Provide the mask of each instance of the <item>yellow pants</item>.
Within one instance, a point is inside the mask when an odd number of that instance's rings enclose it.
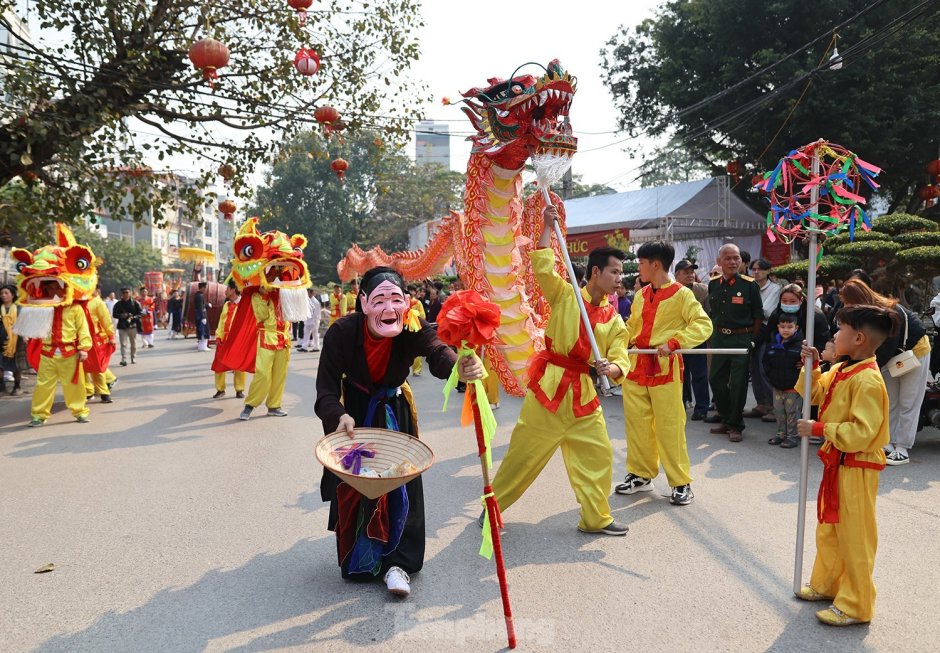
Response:
[[[263,401],[268,408],[280,408],[285,387],[288,365],[290,357],[290,347],[279,350],[264,349],[259,347],[256,355],[255,370],[244,405],[254,408],[259,406]]]
[[[234,387],[237,392],[243,392],[245,387],[246,372],[237,370],[233,371],[234,381]],[[226,388],[225,373],[215,373],[215,386],[217,391],[224,392]]]
[[[412,366],[412,370],[413,374],[418,375],[422,372],[424,358],[420,357],[416,357]]]
[[[103,373],[85,373],[85,388],[86,396],[91,396],[95,395],[102,396],[109,395],[110,391],[108,385],[114,382],[116,378],[109,368]]]
[[[835,597],[832,604],[849,616],[866,622],[873,618],[876,590],[872,577],[877,546],[876,499],[879,482],[879,471],[839,466],[839,524],[817,524],[816,537],[817,552],[810,582],[812,588],[825,595]]]
[[[488,374],[482,381],[486,393],[489,404],[497,404],[499,401],[499,380],[497,375],[490,364],[488,356],[483,357],[484,368]]]
[[[686,416],[682,395],[682,386],[678,362],[675,363],[674,381],[657,386],[643,386],[626,379],[622,387],[627,448],[627,472],[650,479],[657,477],[661,461],[670,487],[677,487],[691,483],[690,464],[685,435]]]
[[[525,397],[518,422],[513,431],[508,451],[492,483],[494,493],[501,510],[506,510],[520,497],[536,478],[555,452],[560,446],[571,486],[581,507],[579,529],[594,531],[608,526],[613,520],[608,499],[611,485],[613,455],[602,411],[598,408],[587,416],[575,418],[572,411],[572,393],[567,394],[555,414],[545,409],[529,390]]]
[[[51,414],[51,410],[54,400],[57,384],[61,383],[66,405],[76,418],[89,415],[89,411],[86,405],[86,398],[82,365],[79,361],[77,355],[69,357],[50,357],[42,355],[37,373],[37,382],[33,392],[31,412],[32,418],[43,420],[47,420]],[[75,375],[76,365],[78,365],[78,383],[71,382]]]

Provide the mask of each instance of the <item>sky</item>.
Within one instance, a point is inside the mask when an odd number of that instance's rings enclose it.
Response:
[[[440,101],[442,97],[459,98],[459,92],[476,86],[483,87],[489,77],[507,78],[517,66],[532,60],[544,65],[556,57],[579,81],[570,116],[572,125],[579,140],[579,152],[573,159],[572,173],[583,175],[583,183],[606,183],[619,190],[640,187],[635,180],[640,159],[631,159],[628,152],[651,152],[652,144],[647,140],[630,139],[616,145],[610,144],[627,139],[626,135],[615,133],[617,114],[611,96],[603,82],[600,51],[622,25],[633,27],[652,15],[660,0],[591,0],[585,4],[590,10],[579,11],[578,4],[570,1],[546,0],[538,1],[478,0],[457,3],[452,0],[425,0],[422,9],[425,26],[419,36],[422,57],[413,67],[414,77],[426,82],[434,100],[424,108],[426,118],[449,122],[451,131],[469,132],[469,122],[458,106],[443,106]],[[452,168],[464,172],[471,145],[460,136],[450,138]],[[522,71],[540,75],[538,67],[528,66]]]

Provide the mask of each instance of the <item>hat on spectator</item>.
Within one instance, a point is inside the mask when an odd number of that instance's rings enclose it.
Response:
[[[675,271],[678,271],[686,269],[690,269],[694,270],[699,268],[697,265],[687,259],[682,259],[675,264]]]

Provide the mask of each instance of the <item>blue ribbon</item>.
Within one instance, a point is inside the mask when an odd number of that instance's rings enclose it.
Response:
[[[387,400],[397,395],[399,387],[392,387],[380,386],[375,393],[371,395],[366,414],[364,425],[368,427],[374,427],[375,414],[379,404],[379,402],[383,402],[385,413],[385,428],[395,431],[400,431],[396,416],[388,404]]]

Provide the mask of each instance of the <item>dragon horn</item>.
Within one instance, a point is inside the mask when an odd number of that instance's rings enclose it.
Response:
[[[57,245],[60,247],[68,247],[78,244],[72,232],[68,226],[63,223],[56,222],[56,235]]]
[[[257,229],[258,217],[255,216],[250,218],[243,224],[238,233],[236,237],[251,235],[260,235]]]

